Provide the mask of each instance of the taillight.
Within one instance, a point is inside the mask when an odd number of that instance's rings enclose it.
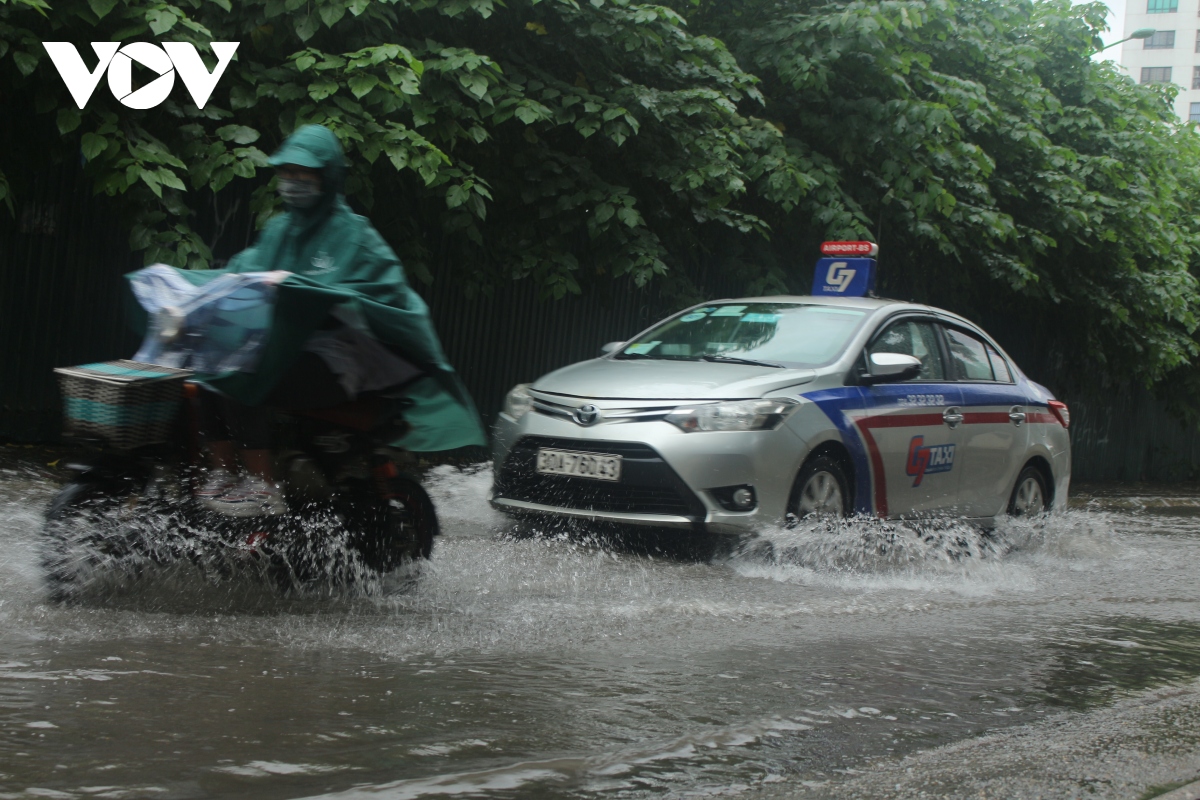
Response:
[[[1065,429],[1069,429],[1070,421],[1070,413],[1066,404],[1056,400],[1049,400],[1048,405],[1050,410]]]

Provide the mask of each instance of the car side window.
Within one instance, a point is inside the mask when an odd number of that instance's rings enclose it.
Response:
[[[995,380],[991,361],[985,345],[981,340],[963,331],[946,327],[945,332],[951,360],[957,379],[973,381],[991,381]]]
[[[986,350],[997,382],[1012,383],[1013,381],[1010,371],[1002,356],[993,348],[989,345],[985,343]]]
[[[917,320],[901,320],[889,326],[877,336],[868,348],[867,356],[877,353],[894,353],[914,356],[922,362],[922,370],[918,376],[909,380],[917,382],[944,381],[946,372],[937,339],[937,333],[933,323]]]

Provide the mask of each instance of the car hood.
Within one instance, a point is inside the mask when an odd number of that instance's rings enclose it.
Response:
[[[743,399],[758,398],[769,392],[812,381],[817,373],[811,369],[783,369],[745,365],[702,362],[658,360],[618,360],[600,358],[568,366],[545,375],[536,381],[532,388],[538,391],[578,397],[624,399]]]

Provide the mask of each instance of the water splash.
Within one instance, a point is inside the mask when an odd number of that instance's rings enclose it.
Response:
[[[1107,561],[1128,550],[1130,544],[1118,542],[1113,524],[1102,513],[1075,511],[1027,519],[1005,518],[988,531],[961,519],[945,516],[905,521],[861,517],[843,520],[815,521],[767,529],[744,541],[728,561],[730,567],[745,577],[863,591],[900,590],[910,592],[951,591],[958,594],[977,596],[1034,589],[1044,568],[1087,569],[1090,562]]]

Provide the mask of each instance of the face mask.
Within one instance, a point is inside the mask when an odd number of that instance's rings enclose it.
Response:
[[[291,207],[304,209],[313,207],[322,195],[321,189],[313,182],[302,180],[292,180],[280,179],[277,184],[277,190],[284,203]]]

